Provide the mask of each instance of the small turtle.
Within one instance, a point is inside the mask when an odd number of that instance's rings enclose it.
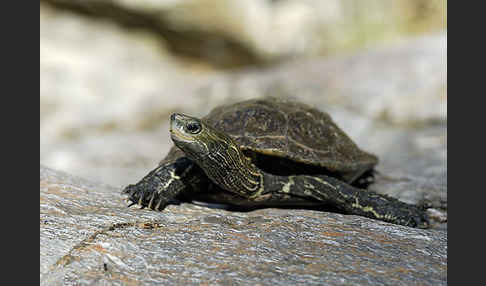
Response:
[[[137,184],[127,186],[123,191],[133,203],[156,210],[163,210],[166,205],[183,201],[196,200],[250,208],[259,207],[303,206],[308,207],[329,206],[343,213],[359,215],[401,225],[424,228],[428,227],[428,219],[423,209],[400,201],[394,198],[360,188],[366,185],[378,160],[376,156],[363,151],[333,122],[329,115],[309,106],[292,100],[272,98],[250,100],[216,108],[202,119],[176,113],[170,116],[170,131],[174,146],[164,160]]]

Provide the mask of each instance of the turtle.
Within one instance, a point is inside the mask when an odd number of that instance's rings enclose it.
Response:
[[[296,207],[329,209],[345,214],[358,215],[391,223],[412,227],[427,228],[429,224],[425,209],[416,205],[408,204],[390,196],[365,189],[372,181],[374,169],[378,162],[377,156],[360,149],[354,141],[336,125],[328,113],[298,101],[286,98],[263,97],[215,107],[208,115],[198,118],[180,113],[173,113],[170,117],[170,135],[174,145],[159,165],[137,183],[126,186],[122,192],[129,202],[161,212],[168,205],[191,201],[200,201],[250,209],[270,207]]]

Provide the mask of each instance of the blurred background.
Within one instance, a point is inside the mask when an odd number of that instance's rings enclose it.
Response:
[[[392,183],[395,194],[406,201],[429,200],[446,206],[447,169],[447,97],[446,68],[447,2],[439,0],[272,0],[142,0],[136,1],[114,0],[40,0],[40,164],[96,181],[120,187],[137,182],[163,158],[172,144],[168,132],[168,117],[173,112],[182,112],[197,116],[205,116],[214,106],[266,95],[292,97],[328,112],[358,145],[380,157],[379,171],[385,175],[375,188],[386,190]],[[426,197],[435,192],[436,198]]]

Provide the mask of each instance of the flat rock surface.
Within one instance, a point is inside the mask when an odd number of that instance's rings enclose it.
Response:
[[[40,165],[40,273],[41,285],[197,285],[351,285],[447,285],[447,233],[442,230],[422,230],[389,224],[361,217],[307,210],[264,209],[250,212],[231,212],[189,204],[170,206],[163,212],[127,208],[118,188],[92,182],[50,169]]]

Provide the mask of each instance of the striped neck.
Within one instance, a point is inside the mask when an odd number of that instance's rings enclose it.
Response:
[[[208,177],[219,186],[229,191],[238,193],[244,197],[251,197],[260,192],[263,187],[263,174],[256,166],[251,163],[250,159],[245,156],[237,146],[232,144],[217,152],[211,153],[197,162],[205,172]]]

